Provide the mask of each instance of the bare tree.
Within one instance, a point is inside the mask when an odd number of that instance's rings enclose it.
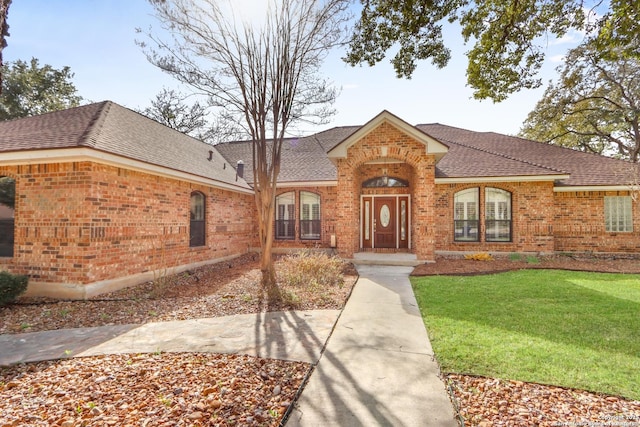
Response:
[[[248,136],[232,121],[226,120],[222,117],[214,115],[207,106],[197,101],[189,104],[185,101],[189,96],[172,89],[163,88],[151,102],[150,106],[138,112],[164,125],[194,137],[212,145],[227,141],[244,139]]]
[[[330,50],[344,42],[349,2],[345,0],[269,0],[266,13],[260,22],[238,19],[238,12],[229,0],[224,7],[221,0],[150,0],[164,29],[172,35],[172,40],[166,41],[149,31],[148,36],[155,46],[148,48],[144,43],[140,43],[151,62],[200,93],[208,96],[212,105],[223,108],[242,125],[253,140],[253,182],[259,227],[261,254],[262,285],[271,303],[280,300],[281,296],[276,280],[272,257],[275,193],[280,164],[282,142],[289,127],[298,122],[325,123],[334,112],[330,107],[338,93],[327,81],[319,76],[320,67]]]

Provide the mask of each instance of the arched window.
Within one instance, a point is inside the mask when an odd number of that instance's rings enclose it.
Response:
[[[409,187],[409,182],[400,178],[384,176],[379,176],[365,181],[362,185],[363,188],[375,188],[398,187]]]
[[[301,191],[300,194],[300,239],[312,240],[316,240],[320,239],[321,220],[320,211],[320,195],[311,192]]]
[[[485,190],[485,239],[488,243],[490,241],[497,242],[507,242],[511,241],[511,193],[502,189],[487,187]]]
[[[479,188],[475,187],[457,192],[454,196],[454,241],[479,241]]]
[[[190,201],[190,240],[189,245],[192,247],[204,246],[206,241],[205,230],[205,195],[199,192],[195,192],[191,194]]]
[[[14,222],[15,200],[15,181],[13,178],[5,176],[0,176],[0,257],[13,257],[14,239]]]
[[[276,227],[276,239],[295,239],[295,192],[288,192],[278,195],[276,198],[276,221],[275,219]]]

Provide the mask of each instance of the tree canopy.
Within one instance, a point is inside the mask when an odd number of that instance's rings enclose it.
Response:
[[[629,45],[640,35],[640,15],[638,2],[615,0],[605,3],[599,0],[361,0],[363,7],[344,61],[352,65],[366,63],[372,66],[384,59],[391,50],[398,49],[391,61],[398,77],[410,78],[416,69],[418,60],[429,60],[440,69],[447,65],[452,51],[446,46],[443,34],[443,24],[459,22],[464,42],[473,44],[468,53],[467,82],[474,90],[474,97],[499,102],[521,89],[539,87],[542,83],[538,73],[544,61],[546,47],[550,37],[562,38],[571,30],[583,32],[596,39],[598,52],[605,56],[613,47],[624,56],[639,58],[640,52]]]
[[[558,70],[560,74],[557,81],[550,83],[542,98],[527,118],[520,132],[521,136],[586,151],[614,155],[636,162],[640,159],[640,59],[616,53],[615,49],[605,58],[601,57],[594,41],[577,47],[569,52],[563,65]]]
[[[40,66],[38,59],[32,58],[29,63],[21,60],[7,63],[3,68],[4,74],[2,84],[3,89],[0,98],[0,120],[7,120],[41,114],[48,112],[79,106],[83,98],[77,94],[77,89],[71,81],[73,74],[67,65],[62,70],[58,70],[49,65]]]

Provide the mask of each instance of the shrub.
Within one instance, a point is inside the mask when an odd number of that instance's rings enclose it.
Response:
[[[509,258],[510,261],[519,261],[523,258],[522,257],[519,253],[510,253],[508,258]]]
[[[4,305],[15,300],[19,296],[27,290],[28,276],[14,275],[4,271],[0,271],[0,306]]]
[[[277,268],[278,272],[278,278],[282,285],[295,288],[303,288],[320,289],[335,286],[341,286],[343,283],[342,273],[343,263],[340,259],[333,257],[322,251],[315,251],[307,250],[284,257],[279,263]]]
[[[488,253],[486,253],[482,252],[484,253],[479,253],[464,255],[465,259],[471,260],[482,261],[493,261],[493,257]]]

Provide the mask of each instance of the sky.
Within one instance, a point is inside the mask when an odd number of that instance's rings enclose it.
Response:
[[[185,90],[173,79],[148,62],[142,50],[134,41],[146,39],[144,35],[135,33],[136,28],[160,27],[147,0],[13,0],[8,17],[9,28],[8,47],[3,50],[4,61],[39,59],[41,65],[48,64],[58,69],[68,65],[74,74],[73,81],[80,95],[87,101],[95,102],[109,100],[133,109],[144,109],[163,87]],[[305,126],[297,132],[305,134],[337,126],[362,125],[382,111],[387,110],[411,124],[439,123],[477,131],[491,131],[514,135],[544,92],[544,88],[523,91],[496,105],[491,100],[479,101],[472,98],[472,89],[466,86],[466,52],[471,46],[464,46],[458,29],[451,27],[445,29],[445,43],[453,50],[450,65],[440,70],[427,61],[420,62],[411,80],[397,79],[387,59],[374,67],[352,67],[341,61],[344,51],[332,52],[323,67],[323,73],[342,91],[333,107],[338,111],[329,124],[316,127]],[[547,57],[541,76],[545,82],[556,77],[555,68],[561,63],[563,54],[577,43],[577,37],[571,36],[548,42]],[[242,0],[247,4],[264,0]]]

